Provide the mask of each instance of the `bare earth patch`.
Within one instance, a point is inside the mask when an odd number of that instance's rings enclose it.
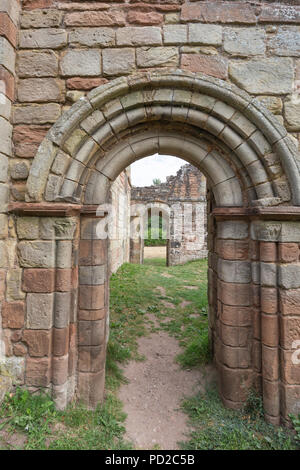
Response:
[[[161,246],[149,247],[145,246],[144,249],[144,257],[145,259],[160,258],[166,258],[166,246]]]
[[[158,290],[161,295],[166,296],[166,292],[165,288],[161,286],[157,286],[156,289],[157,290]]]
[[[187,415],[180,410],[181,400],[186,396],[192,396],[200,390],[204,391],[207,376],[211,377],[211,367],[199,369],[183,370],[175,361],[175,357],[181,350],[177,340],[161,330],[148,336],[139,338],[139,353],[145,356],[146,360],[142,362],[131,361],[123,370],[129,382],[120,388],[118,395],[124,406],[124,410],[127,414],[126,425],[126,438],[134,443],[135,448],[149,450],[158,447],[163,450],[179,449],[178,442],[186,440],[186,435],[189,429],[187,425]]]

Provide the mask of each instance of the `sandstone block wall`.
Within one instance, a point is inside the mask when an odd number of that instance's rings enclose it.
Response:
[[[206,215],[206,182],[205,178],[198,169],[191,165],[187,164],[182,166],[176,175],[167,177],[166,182],[158,185],[154,185],[146,187],[133,187],[132,192],[132,204],[144,204],[146,209],[145,211],[143,225],[148,228],[149,209],[152,224],[158,226],[158,222],[159,214],[162,214],[164,228],[167,234],[167,265],[183,264],[188,261],[205,258],[207,256],[206,235],[207,228]],[[139,249],[143,250],[143,244],[141,244]],[[133,249],[137,249],[136,243]],[[139,255],[138,260],[143,259]],[[147,237],[146,232],[143,236]]]

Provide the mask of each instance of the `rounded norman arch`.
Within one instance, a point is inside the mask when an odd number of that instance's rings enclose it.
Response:
[[[93,407],[103,398],[105,370],[105,356],[108,327],[108,306],[107,247],[106,240],[98,240],[95,228],[99,220],[95,215],[95,206],[106,202],[110,184],[122,170],[136,160],[157,152],[181,157],[199,168],[207,178],[211,195],[208,219],[209,280],[208,289],[210,337],[214,361],[218,370],[220,394],[226,407],[238,408],[244,404],[252,387],[256,387],[263,395],[266,418],[272,423],[287,422],[289,413],[300,411],[300,369],[291,363],[293,331],[297,332],[300,282],[294,280],[299,268],[297,260],[286,259],[290,244],[300,244],[300,201],[299,155],[290,137],[274,116],[252,97],[235,86],[218,79],[178,70],[173,72],[148,72],[114,80],[94,90],[70,108],[50,130],[40,146],[33,162],[27,184],[26,203],[30,210],[42,217],[57,214],[55,207],[65,214],[64,220],[54,224],[57,260],[63,237],[73,237],[73,252],[68,255],[79,273],[79,282],[73,289],[79,300],[70,304],[68,322],[78,333],[76,345],[68,353],[72,358],[72,374],[65,369],[61,372],[62,362],[53,358],[53,396],[63,407],[75,393]],[[59,324],[62,311],[56,301],[54,312],[54,324]],[[74,222],[81,230],[67,229]],[[69,387],[71,375],[74,380]]]
[[[221,80],[197,74],[178,71],[171,73],[145,73],[117,79],[90,92],[85,99],[81,99],[66,112],[49,131],[34,159],[27,184],[27,201],[35,202],[46,201],[69,201],[89,204],[102,202],[101,194],[93,195],[93,187],[103,188],[133,161],[155,152],[160,152],[182,157],[196,166],[206,175],[216,196],[217,206],[241,206],[269,199],[261,204],[273,205],[288,204],[298,206],[300,202],[299,158],[298,153],[287,133],[272,114],[254,99],[236,87]],[[218,185],[223,195],[222,185],[232,195],[218,201]],[[156,129],[147,135],[147,130],[156,124]],[[244,195],[244,201],[240,200],[242,191]]]

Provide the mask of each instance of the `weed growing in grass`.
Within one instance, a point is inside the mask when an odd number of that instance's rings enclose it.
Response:
[[[291,420],[296,434],[295,437],[296,440],[299,444],[299,448],[300,446],[300,414],[298,414],[298,417],[293,415],[290,415]]]
[[[5,426],[8,432],[21,431],[26,434],[27,438],[26,448],[37,448],[44,449],[46,438],[50,432],[51,424],[54,422],[58,415],[55,409],[54,404],[48,395],[43,393],[35,394],[30,394],[29,391],[17,388],[15,394],[7,395],[0,408],[2,421],[1,429]]]

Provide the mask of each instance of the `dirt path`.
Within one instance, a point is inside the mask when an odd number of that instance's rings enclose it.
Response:
[[[188,430],[186,414],[179,409],[182,397],[194,395],[198,390],[204,390],[206,381],[211,379],[213,372],[210,367],[200,369],[182,370],[174,360],[180,349],[178,341],[163,331],[159,331],[139,339],[139,353],[145,356],[146,360],[142,362],[131,361],[124,369],[125,375],[130,382],[122,386],[118,395],[124,405],[124,410],[127,414],[126,425],[126,437],[133,442],[136,449],[144,449],[149,450],[155,448],[166,450],[179,449],[178,442],[186,440],[186,434]]]
[[[144,250],[144,257],[145,259],[160,258],[166,258],[166,246],[147,247],[145,245]]]

